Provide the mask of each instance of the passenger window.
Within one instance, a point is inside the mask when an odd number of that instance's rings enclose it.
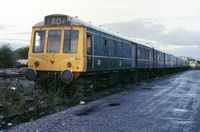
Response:
[[[118,57],[122,57],[123,53],[122,55],[123,51],[123,47],[121,42],[118,42]]]
[[[124,57],[128,58],[131,57],[132,53],[132,51],[129,44],[124,44]]]
[[[87,51],[88,53],[92,52],[92,41],[91,43],[92,38],[91,40],[91,35],[87,35]]]
[[[107,56],[108,52],[108,40],[105,40],[105,53]]]
[[[147,48],[146,50],[146,58],[144,59],[149,59],[149,52]]]
[[[140,56],[140,50],[138,48],[138,56]]]
[[[121,45],[122,45],[121,53],[122,51],[121,56],[124,57],[125,57],[124,51],[125,47],[124,49],[124,43],[122,41]]]
[[[116,40],[115,43],[115,56],[118,56],[118,44]]]
[[[150,50],[149,55],[150,60],[152,60],[151,56],[151,52]]]
[[[147,59],[147,51],[148,50],[144,49],[144,53],[145,53],[144,59]]]
[[[110,45],[109,50],[109,55],[111,56],[115,56],[115,44],[113,40],[111,40],[110,43],[109,47]]]
[[[140,58],[145,59],[146,59],[146,51],[143,47],[141,50],[142,52],[141,56],[143,56]]]

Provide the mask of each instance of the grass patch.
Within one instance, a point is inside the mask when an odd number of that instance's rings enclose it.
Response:
[[[34,88],[34,83],[32,82],[21,80],[22,81],[16,80],[12,81],[1,81],[0,84],[0,128],[11,122],[14,123],[19,123],[43,116],[43,115],[62,110],[62,109],[78,104],[82,98],[84,94],[80,92],[75,93],[75,95],[70,98],[69,98],[65,95],[61,89],[58,89],[55,93],[52,89],[47,92],[43,92],[45,91],[38,89],[37,92]]]

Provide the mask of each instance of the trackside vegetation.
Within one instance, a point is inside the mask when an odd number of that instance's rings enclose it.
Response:
[[[15,50],[13,50],[9,44],[5,44],[1,46],[0,47],[0,68],[12,68],[16,67],[16,60],[19,59],[28,59],[28,54],[29,46],[19,48]]]

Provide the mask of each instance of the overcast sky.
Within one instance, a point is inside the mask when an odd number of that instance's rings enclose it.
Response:
[[[32,26],[38,22],[42,21],[46,15],[53,14],[64,14],[72,16],[76,16],[85,21],[90,21],[96,25],[101,25],[106,28],[137,39],[178,56],[187,56],[195,58],[200,58],[200,0],[30,0],[7,0],[5,1],[1,1],[0,14],[0,44],[10,44],[15,49],[20,47],[29,45],[30,42]]]

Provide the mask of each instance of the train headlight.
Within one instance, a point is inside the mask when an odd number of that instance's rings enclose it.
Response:
[[[71,67],[72,65],[69,61],[67,64],[68,67]]]
[[[27,79],[27,80],[31,80],[32,81],[36,79],[37,73],[34,69],[31,68],[27,70],[25,74],[25,75]]]
[[[34,64],[37,68],[39,66],[39,62],[36,61]]]
[[[73,77],[73,76],[72,72],[68,70],[65,70],[61,72],[60,76],[61,80],[65,83],[70,83],[72,81]]]

